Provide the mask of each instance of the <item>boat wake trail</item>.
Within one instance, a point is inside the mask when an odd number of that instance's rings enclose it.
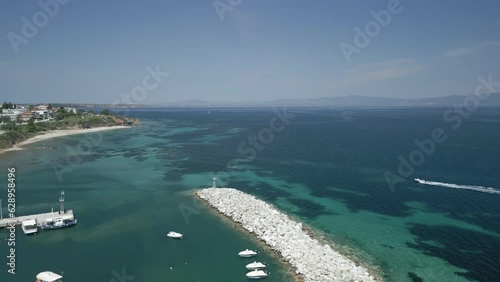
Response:
[[[464,189],[482,192],[486,193],[499,194],[500,194],[500,190],[495,189],[491,187],[476,186],[468,185],[462,185],[447,183],[437,182],[424,180],[417,178],[416,177],[415,181],[421,184],[427,185],[438,186],[457,189]]]

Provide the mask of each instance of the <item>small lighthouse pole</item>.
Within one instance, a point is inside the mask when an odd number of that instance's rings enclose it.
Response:
[[[64,191],[61,191],[61,195],[59,200],[60,204],[60,210],[59,214],[61,214],[65,213],[64,206]]]
[[[217,177],[213,177],[213,188],[216,188],[216,181]]]

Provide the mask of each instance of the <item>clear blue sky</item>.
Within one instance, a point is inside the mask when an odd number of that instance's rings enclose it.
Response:
[[[25,43],[17,42],[18,54],[14,50],[9,34],[23,35],[24,16],[32,23],[38,12],[43,10],[37,1],[7,0],[0,2],[0,100],[19,102],[75,102],[110,103],[121,99],[122,94],[129,95],[134,87],[140,85],[147,74],[146,66],[158,67],[170,75],[138,102],[149,104],[192,99],[216,101],[268,100],[278,98],[307,98],[352,95],[399,97],[428,97],[472,94],[477,84],[477,76],[491,74],[500,81],[500,0],[473,1],[457,0],[442,1],[420,0],[400,0],[401,12],[392,15],[390,22],[357,54],[353,54],[348,63],[339,46],[343,42],[354,46],[355,26],[362,28],[374,18],[369,12],[387,9],[388,0],[353,1],[243,0],[220,18],[213,5],[213,0],[148,1],[144,0],[73,0],[59,7],[59,11]]]

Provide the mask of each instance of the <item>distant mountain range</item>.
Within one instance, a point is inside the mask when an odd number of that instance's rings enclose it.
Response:
[[[462,104],[466,103],[467,96],[462,96],[456,95],[433,98],[424,98],[414,99],[396,98],[376,97],[360,96],[350,95],[352,96],[328,97],[308,99],[280,99],[268,101],[223,102],[211,102],[200,100],[190,100],[153,105],[150,107],[274,107],[278,106],[297,107],[445,107]],[[480,106],[500,106],[500,93],[492,93],[488,98],[483,101],[478,99],[481,103]]]
[[[95,108],[153,108],[180,107],[284,107],[282,106],[291,107],[448,107],[463,104],[472,97],[455,95],[435,98],[419,98],[417,99],[403,98],[372,97],[351,95],[352,96],[327,97],[307,99],[279,99],[268,101],[253,101],[231,102],[212,102],[194,99],[176,102],[171,102],[159,104],[151,104],[147,105],[141,104],[106,104],[76,103],[61,104],[59,105],[90,109]],[[492,93],[486,100],[480,100],[480,105],[485,106],[500,107],[500,93]]]

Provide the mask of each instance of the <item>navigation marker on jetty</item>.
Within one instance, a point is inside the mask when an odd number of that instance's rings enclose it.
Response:
[[[60,204],[60,209],[59,214],[63,214],[65,213],[64,206],[64,191],[61,191],[61,195],[59,200]]]
[[[216,181],[217,177],[213,177],[213,188],[216,188]]]

